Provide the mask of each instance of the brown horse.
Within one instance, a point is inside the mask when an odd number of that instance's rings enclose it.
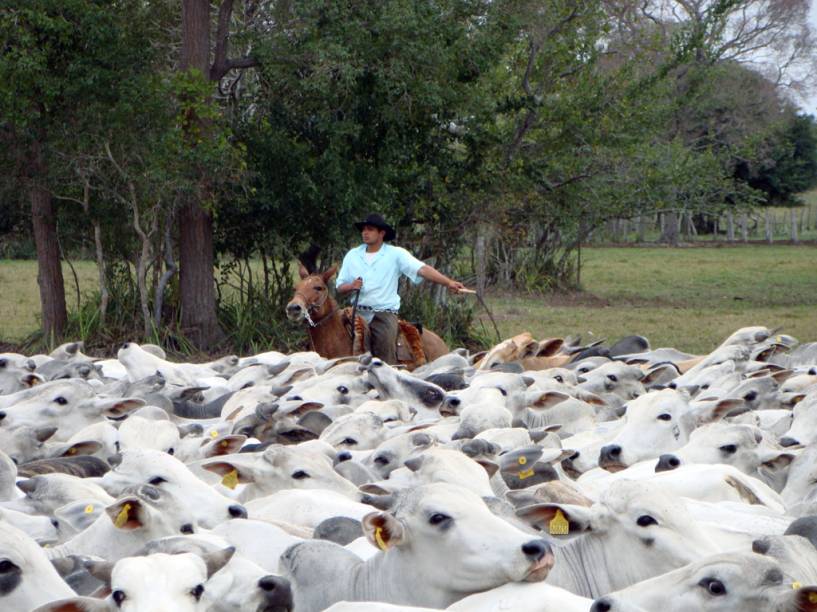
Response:
[[[322,273],[310,274],[302,264],[299,269],[301,281],[296,285],[293,297],[286,307],[287,318],[294,322],[308,322],[308,331],[313,349],[324,358],[334,358],[363,353],[362,337],[366,330],[366,325],[362,317],[357,316],[355,324],[356,334],[356,347],[353,351],[349,325],[351,316],[350,309],[340,309],[330,294],[327,284],[337,271],[337,265]],[[417,334],[416,328],[401,320],[401,341],[414,350],[415,358],[411,360],[400,360],[410,370],[449,352],[448,348],[443,340],[428,329],[423,329],[421,336]],[[417,342],[412,342],[412,336],[416,337]]]

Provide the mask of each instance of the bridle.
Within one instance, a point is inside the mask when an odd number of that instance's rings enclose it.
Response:
[[[293,298],[300,296],[306,306],[304,313],[304,317],[310,328],[314,329],[320,326],[327,321],[330,320],[335,313],[341,310],[341,308],[337,306],[334,310],[324,317],[317,321],[314,321],[310,313],[314,313],[323,308],[330,296],[328,289],[325,289],[323,299],[319,302],[310,303],[304,294],[298,291],[295,291]]]

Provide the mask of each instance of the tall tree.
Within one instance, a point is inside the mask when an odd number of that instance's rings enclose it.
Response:
[[[180,290],[183,330],[196,345],[204,349],[212,347],[223,337],[217,319],[214,281],[213,210],[206,205],[214,200],[212,178],[201,166],[195,186],[187,195],[179,210],[179,242]],[[214,84],[219,82],[230,70],[248,68],[257,64],[250,56],[234,59],[229,58],[230,29],[233,15],[233,0],[222,0],[219,6],[214,49],[211,36],[212,18],[210,0],[182,0],[182,35],[179,70]],[[203,141],[213,138],[211,121],[196,110],[203,106],[187,104],[185,128],[189,135],[190,146],[195,147]],[[252,7],[247,7],[247,12],[252,12]]]
[[[3,52],[0,56],[0,121],[5,137],[13,145],[2,148],[0,156],[13,159],[16,172],[6,180],[15,180],[27,191],[38,258],[38,275],[44,332],[50,339],[62,335],[67,318],[53,195],[54,177],[62,171],[56,153],[83,145],[85,131],[104,126],[104,109],[110,107],[120,93],[120,84],[145,65],[147,41],[140,25],[144,4],[136,1],[108,2],[85,0],[33,0],[0,10],[0,36]]]

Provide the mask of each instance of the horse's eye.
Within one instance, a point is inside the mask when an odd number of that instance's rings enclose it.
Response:
[[[321,286],[317,286],[313,288],[317,291],[322,291],[326,288]]]

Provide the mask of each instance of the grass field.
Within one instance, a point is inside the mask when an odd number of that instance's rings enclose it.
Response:
[[[543,298],[493,296],[488,300],[503,338],[527,329],[537,338],[581,334],[587,340],[605,337],[613,341],[624,335],[637,333],[648,337],[653,347],[672,346],[689,352],[708,352],[734,330],[747,325],[783,326],[785,332],[805,341],[817,341],[817,248],[781,246],[737,246],[720,248],[597,248],[584,250],[583,291],[569,294],[557,294]]]
[[[786,332],[804,341],[817,341],[817,248],[810,246],[752,246],[714,248],[593,248],[583,250],[582,291],[544,297],[492,295],[487,300],[504,338],[526,330],[538,338],[580,334],[587,340],[604,337],[614,340],[623,335],[636,333],[648,336],[653,346],[671,346],[690,352],[708,352],[736,328],[748,325],[782,326]],[[35,261],[0,261],[0,284],[3,294],[0,322],[0,339],[18,341],[36,329],[39,303]],[[76,262],[76,267],[82,291],[95,288],[96,271],[92,262]],[[65,266],[66,296],[70,309],[76,306],[76,291],[70,270]]]

